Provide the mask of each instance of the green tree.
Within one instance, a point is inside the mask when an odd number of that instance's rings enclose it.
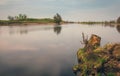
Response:
[[[19,20],[23,20],[27,19],[27,15],[25,14],[19,14],[18,19]]]
[[[14,20],[19,20],[19,17],[17,16],[13,17],[16,19]]]
[[[10,20],[14,20],[14,17],[10,16],[8,16],[9,21]]]
[[[54,17],[54,22],[58,24],[59,26],[60,24],[62,21],[62,20],[61,16],[57,13]]]
[[[23,16],[24,21],[26,18],[27,20],[27,15],[25,13]]]
[[[22,14],[19,14],[19,20],[22,20],[23,16],[22,18]]]
[[[8,19],[11,20],[26,20],[27,19],[27,15],[25,14],[20,14],[17,16],[13,16],[15,17],[9,16],[8,15]]]

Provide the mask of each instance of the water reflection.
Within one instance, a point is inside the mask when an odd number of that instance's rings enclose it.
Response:
[[[17,26],[17,28],[14,27],[16,26],[8,26],[9,28],[9,33],[10,35],[17,34],[22,34],[20,35],[25,34],[27,34],[29,30],[27,27],[28,26]]]
[[[116,26],[112,24],[103,24],[103,26],[108,27],[114,28]]]
[[[62,28],[61,25],[55,25],[54,27],[54,31],[57,35],[61,33]]]
[[[34,26],[30,26],[24,25],[26,26],[23,25],[21,26],[12,26],[0,27],[0,34],[8,33],[9,35],[20,34],[20,35],[27,34],[30,32],[32,32],[37,31],[35,32],[40,31],[42,31],[53,30],[56,35],[57,33],[57,35],[61,33],[62,27],[61,25],[57,25],[53,26],[54,25],[50,26],[45,25],[47,26],[36,25]],[[3,31],[6,30],[6,32]]]
[[[119,33],[120,33],[120,25],[117,25],[116,28]]]
[[[26,34],[30,32],[38,31],[45,30],[50,30],[54,28],[52,27],[46,26],[48,27],[44,26],[40,26],[38,25],[32,26],[28,26],[24,25],[26,26],[9,26],[9,32],[10,36],[12,34],[22,34],[20,35],[25,34]]]

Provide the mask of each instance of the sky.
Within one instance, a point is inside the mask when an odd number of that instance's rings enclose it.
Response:
[[[116,20],[120,15],[120,0],[0,0],[0,19],[7,19],[8,16],[15,16],[21,13],[22,14],[26,14],[28,17],[33,18],[53,18],[53,16],[57,13],[58,13],[62,16],[63,20],[70,21],[99,21],[112,20]]]

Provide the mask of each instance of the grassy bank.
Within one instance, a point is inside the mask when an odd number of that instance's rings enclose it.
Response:
[[[96,22],[91,21],[87,22],[79,22],[79,24],[104,24],[106,22]]]
[[[37,19],[35,18],[27,18],[27,19],[13,20],[0,20],[0,26],[4,26],[13,25],[24,25],[37,24],[54,24],[55,23],[54,19],[48,18]],[[63,21],[60,23],[65,24],[63,23],[68,24],[68,23],[75,24],[83,24],[92,25],[96,24],[109,25],[115,26],[116,25],[120,25],[120,24],[113,22],[115,21],[111,21],[97,22],[93,21],[83,22],[79,22],[67,21]]]
[[[22,24],[26,24],[24,25],[30,24],[34,24],[32,23],[39,24],[45,24],[54,23],[54,20],[49,18],[38,19],[32,18],[27,18],[29,19],[17,20],[0,20],[0,24],[1,26],[4,25],[9,25]]]

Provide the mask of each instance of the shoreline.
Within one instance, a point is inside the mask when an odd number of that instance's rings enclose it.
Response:
[[[39,26],[46,25],[57,25],[57,24],[52,22],[48,23],[35,22],[24,22],[22,23],[16,23],[4,24],[0,24],[0,26],[25,26],[34,25],[32,26],[37,25],[41,25]],[[66,24],[77,24],[75,23],[63,22],[59,25]]]
[[[9,23],[5,22],[6,23],[1,23],[0,26],[23,26],[36,25],[56,25],[56,23],[52,22],[47,23],[46,21],[46,23],[38,22],[15,22],[11,23],[13,22]],[[91,25],[97,25],[98,24],[112,26],[120,26],[120,23],[91,23],[93,24],[86,23],[82,23],[72,22],[74,23],[68,22],[62,22],[61,25],[64,24],[78,24]]]
[[[0,24],[0,26],[23,26],[36,25],[55,25],[55,23],[12,23],[10,24]]]

